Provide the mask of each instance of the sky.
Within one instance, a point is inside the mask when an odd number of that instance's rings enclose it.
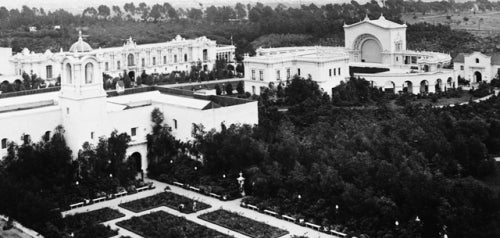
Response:
[[[283,3],[289,5],[309,4],[313,2],[316,4],[321,5],[331,3],[341,3],[350,2],[350,0],[0,0],[0,6],[4,6],[9,9],[14,8],[20,8],[24,5],[31,7],[44,8],[44,10],[53,10],[61,8],[74,13],[80,13],[87,7],[91,6],[96,7],[102,4],[110,6],[115,5],[123,7],[124,3],[133,2],[137,5],[142,2],[152,5],[159,3],[169,2],[172,6],[185,8],[198,7],[201,2],[204,6],[217,5],[215,6],[225,5],[234,5],[239,2],[244,3],[250,3],[254,4],[257,2],[261,2],[265,4],[270,4],[275,5],[279,3]],[[359,0],[360,4],[368,0]]]

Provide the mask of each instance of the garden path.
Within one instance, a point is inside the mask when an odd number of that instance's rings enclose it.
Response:
[[[199,215],[217,210],[222,209],[237,213],[244,216],[288,231],[290,233],[280,238],[288,238],[294,235],[300,235],[312,238],[336,238],[336,236],[330,235],[305,227],[248,209],[240,207],[241,198],[231,201],[223,201],[175,186],[169,186],[171,192],[191,198],[205,203],[211,205],[211,208],[200,211],[190,214],[185,214],[173,209],[164,206],[137,213],[119,207],[120,204],[130,201],[150,196],[163,192],[167,184],[155,180],[145,179],[146,182],[153,182],[156,188],[154,189],[123,197],[83,207],[78,208],[63,212],[63,216],[96,210],[101,208],[108,207],[118,210],[126,216],[102,223],[108,225],[113,229],[118,229],[118,234],[115,238],[122,236],[129,236],[133,238],[141,238],[143,237],[117,226],[116,223],[130,218],[133,216],[139,216],[158,211],[164,211],[173,215],[185,217],[186,219],[209,228],[237,238],[249,238],[241,234],[217,225],[205,221],[198,218]]]

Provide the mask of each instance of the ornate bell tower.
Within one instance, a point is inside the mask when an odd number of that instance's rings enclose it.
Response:
[[[106,133],[105,129],[106,119],[106,93],[103,88],[102,73],[102,65],[92,52],[92,47],[83,41],[81,33],[78,41],[72,45],[66,57],[62,62],[61,88],[59,98],[59,103],[61,108],[63,125],[66,131],[66,138],[68,146],[72,149],[75,159],[78,152],[82,147],[83,143],[86,142],[97,144],[98,138]]]

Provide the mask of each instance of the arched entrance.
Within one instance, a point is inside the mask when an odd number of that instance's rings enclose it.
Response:
[[[362,62],[373,63],[382,63],[382,46],[379,40],[374,36],[370,34],[363,34],[359,36],[358,36],[354,42],[353,49],[358,50],[360,53],[360,61]]]
[[[442,81],[441,79],[437,79],[435,83],[435,91],[436,93],[441,92],[442,92]]]
[[[405,81],[403,85],[403,92],[406,93],[413,94],[413,86],[411,81]]]
[[[474,74],[474,82],[478,83],[482,81],[482,74],[478,71],[477,70]]]
[[[129,71],[128,74],[129,78],[133,81],[135,81],[135,71]]]
[[[136,168],[136,172],[141,174],[141,177],[143,180],[144,176],[142,168],[142,157],[140,153],[138,152],[134,152],[134,154],[133,152],[129,158],[133,164],[134,164]]]
[[[427,80],[422,80],[420,84],[420,93],[428,93],[429,89],[429,87],[428,89],[429,84]]]
[[[449,77],[447,80],[447,85],[448,87],[452,87],[453,86],[453,82],[452,77]]]
[[[384,92],[389,93],[395,93],[395,83],[391,81],[387,81],[384,86]]]

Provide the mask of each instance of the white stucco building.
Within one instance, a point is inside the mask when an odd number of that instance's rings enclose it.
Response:
[[[475,52],[467,54],[465,53],[458,54],[453,60],[454,68],[458,75],[471,83],[490,82],[493,78],[497,77],[500,67],[500,54],[494,54],[490,55],[484,54],[480,52]]]
[[[127,90],[121,95],[114,91],[110,92],[104,92],[101,77],[107,58],[102,57],[103,52],[99,50],[87,50],[85,41],[81,39],[72,46],[72,51],[66,53],[58,61],[61,67],[61,87],[59,91],[55,91],[51,88],[45,89],[45,93],[36,92],[21,96],[24,92],[13,93],[9,96],[3,95],[0,99],[0,122],[3,126],[0,132],[0,158],[7,154],[7,144],[12,141],[21,144],[25,141],[39,141],[43,136],[52,131],[59,125],[64,126],[67,143],[75,157],[85,141],[96,145],[100,136],[109,136],[113,130],[128,133],[132,138],[127,154],[139,153],[141,160],[141,166],[144,171],[147,167],[146,152],[146,136],[151,130],[151,113],[154,108],[159,108],[164,114],[166,123],[171,126],[173,135],[180,140],[186,141],[191,139],[192,124],[202,124],[207,129],[213,128],[218,129],[223,122],[229,125],[234,123],[249,124],[258,124],[258,115],[257,102],[225,97],[197,95],[189,91],[157,87],[144,87]]]
[[[449,54],[434,52],[424,52],[408,50],[406,44],[406,25],[389,21],[382,15],[377,19],[371,20],[367,17],[362,21],[349,25],[344,25],[345,37],[345,47],[290,47],[263,49],[258,49],[256,56],[245,59],[246,87],[247,91],[266,86],[271,82],[278,83],[289,78],[288,72],[294,75],[305,77],[311,76],[325,92],[331,93],[331,89],[350,77],[350,72],[371,82],[375,86],[394,92],[426,93],[446,90],[446,88],[458,86],[456,77],[453,69],[443,68],[451,63],[451,58]],[[257,95],[259,90],[255,90]]]
[[[193,39],[185,39],[178,35],[174,39],[165,42],[148,44],[138,44],[130,37],[123,46],[106,48],[93,49],[89,44],[84,41],[80,32],[79,40],[67,51],[53,52],[49,50],[43,53],[35,53],[26,48],[22,52],[12,55],[12,51],[9,47],[0,49],[0,62],[7,66],[0,68],[0,75],[3,75],[2,80],[20,79],[23,72],[30,74],[35,74],[50,83],[60,76],[62,71],[62,62],[65,57],[78,51],[93,52],[100,63],[103,72],[114,77],[118,76],[125,72],[133,79],[144,71],[149,74],[154,73],[169,73],[175,71],[191,71],[191,65],[201,63],[205,70],[211,70],[217,59],[224,60],[228,62],[232,62],[235,56],[235,46],[231,45],[217,45],[216,42],[205,37],[201,37]]]

